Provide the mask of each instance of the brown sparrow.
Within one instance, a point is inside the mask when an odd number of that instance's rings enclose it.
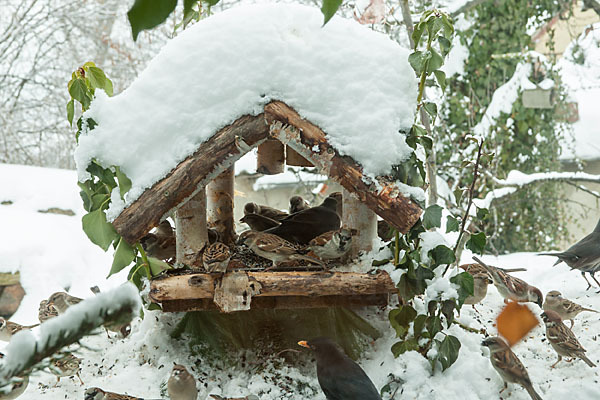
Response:
[[[196,400],[198,395],[195,378],[191,375],[183,365],[175,364],[167,383],[168,394],[171,400]]]
[[[489,337],[483,340],[482,345],[490,348],[490,358],[492,365],[500,375],[504,382],[504,386],[500,393],[506,389],[509,383],[515,383],[523,387],[528,393],[532,400],[541,400],[541,397],[534,389],[526,369],[517,356],[513,352],[504,340],[498,337]]]
[[[344,255],[351,249],[353,236],[358,232],[354,229],[343,228],[336,231],[332,231],[321,234],[309,242],[308,249],[314,252],[320,259],[325,260],[337,259]]]
[[[239,221],[246,223],[252,230],[257,231],[264,231],[268,229],[273,228],[280,225],[280,222],[268,217],[258,214],[251,213],[246,215]]]
[[[63,314],[67,309],[69,307],[73,305],[77,304],[83,300],[83,299],[73,296],[72,296],[65,292],[56,292],[51,295],[48,299],[48,303],[53,303],[57,310],[58,310],[59,314]]]
[[[291,214],[310,208],[309,204],[300,196],[293,196],[294,197],[291,197],[289,203],[290,201],[289,213]]]
[[[80,366],[81,359],[76,357],[71,354],[67,354],[59,358],[55,358],[51,360],[51,365],[50,369],[53,374],[57,377],[57,381],[55,385],[59,383],[61,377],[67,377],[71,376],[76,375],[80,381],[82,386],[84,384],[79,374]]]
[[[479,263],[472,263],[470,264],[464,264],[459,266],[460,268],[473,275],[480,273],[489,275],[487,270]],[[505,272],[518,272],[527,271],[527,268],[502,268],[491,266],[489,266],[494,268],[499,269]],[[490,275],[490,280],[492,279]]]
[[[40,303],[39,309],[38,316],[39,321],[42,323],[46,321],[51,318],[58,316],[59,314],[58,310],[53,303],[51,303],[46,300],[42,300]]]
[[[176,254],[176,240],[175,236],[161,236],[151,233],[149,233],[140,240],[143,248],[149,256],[162,260],[167,260],[175,258]]]
[[[289,214],[269,206],[256,204],[256,203],[251,202],[245,204],[244,209],[244,215],[253,214],[258,214],[272,219],[278,221],[286,218]]]
[[[464,304],[469,304],[473,306],[481,302],[486,297],[488,285],[493,282],[486,269],[479,264],[475,263],[467,264],[460,265],[460,268],[471,274],[474,280],[474,294],[465,299]],[[506,272],[510,272],[525,271],[525,268],[515,268],[511,269],[502,269]]]
[[[169,221],[165,219],[164,221],[160,222],[156,229],[155,233],[157,236],[168,237],[176,235]]]
[[[276,235],[264,232],[246,231],[240,235],[239,244],[245,244],[256,254],[261,257],[271,260],[275,266],[283,262],[293,260],[303,260],[323,266],[323,262],[312,257],[301,254],[296,246]]]
[[[18,332],[22,330],[28,330],[33,328],[39,325],[39,324],[28,326],[21,325],[17,323],[10,321],[0,317],[0,341],[10,341],[11,337]]]
[[[558,360],[550,368],[554,368],[557,363],[561,361],[563,356],[575,358],[579,358],[585,362],[589,367],[595,367],[596,365],[584,355],[586,351],[579,342],[571,330],[563,323],[559,314],[551,310],[547,310],[541,314],[543,320],[546,326],[546,337],[558,355]]]
[[[86,390],[84,396],[84,400],[143,400],[142,398],[110,392],[107,392],[97,387],[92,387],[87,389]]]
[[[217,242],[209,245],[203,250],[202,259],[204,267],[207,272],[219,272],[223,273],[226,272],[228,265],[230,260],[231,254],[229,247],[223,243]]]
[[[551,291],[546,294],[546,298],[543,304],[544,311],[554,311],[560,316],[562,320],[570,320],[572,329],[574,325],[574,318],[580,313],[585,311],[599,313],[596,310],[585,308],[580,305],[562,297],[561,293],[558,291]]]
[[[524,281],[518,278],[513,277],[503,270],[499,268],[489,266],[484,263],[477,257],[472,258],[485,268],[491,277],[494,284],[506,303],[510,300],[518,302],[535,302],[540,308],[542,307],[543,297],[541,291],[537,288],[528,284]]]

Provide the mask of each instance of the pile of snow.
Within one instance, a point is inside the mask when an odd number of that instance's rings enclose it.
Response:
[[[416,102],[416,78],[407,60],[409,52],[387,37],[353,21],[335,17],[323,28],[323,15],[318,8],[287,4],[264,4],[235,7],[207,18],[183,32],[164,47],[132,85],[120,94],[110,98],[100,91],[86,114],[99,124],[96,128],[80,137],[76,157],[80,180],[88,179],[87,166],[93,157],[104,166],[119,165],[133,182],[126,204],[130,204],[147,188],[160,179],[220,129],[243,115],[260,113],[266,103],[276,99],[284,101],[327,133],[329,142],[342,154],[351,156],[362,165],[367,173],[376,175],[389,172],[392,165],[403,161],[412,153],[399,130],[412,126]],[[114,218],[122,208],[117,205],[109,211]]]

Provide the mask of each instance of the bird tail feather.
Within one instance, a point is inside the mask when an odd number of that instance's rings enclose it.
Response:
[[[587,308],[582,308],[583,311],[585,311],[599,313],[599,311]]]
[[[525,388],[530,396],[532,400],[543,400],[541,396],[535,391],[532,385]]]
[[[596,365],[584,355],[581,355],[580,357],[588,366],[592,367],[596,367]]]
[[[292,257],[295,259],[300,260],[304,260],[310,262],[314,264],[319,264],[317,265],[323,266],[325,265],[322,261],[316,258],[306,255],[297,254]]]
[[[539,253],[536,255],[549,256],[553,256],[558,257],[558,260],[552,265],[555,266],[559,264],[564,261],[562,258],[563,256],[564,258],[564,253]]]

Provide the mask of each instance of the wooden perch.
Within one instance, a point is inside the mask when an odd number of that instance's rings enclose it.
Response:
[[[257,157],[257,172],[262,174],[271,175],[282,173],[284,171],[285,151],[283,144],[278,140],[267,140],[258,146]]]
[[[113,224],[118,233],[129,243],[133,244],[160,222],[161,218],[180,205],[187,199],[192,197],[200,188],[204,188],[207,184],[251,149],[266,139],[268,135],[268,127],[265,123],[263,114],[256,116],[243,116],[230,125],[222,129],[207,141],[201,144],[196,152],[184,160],[165,177],[143,193],[140,197],[129,206],[114,220]]]
[[[234,167],[232,166],[226,170],[211,182],[208,185],[206,189],[207,195],[207,216],[209,225],[215,228],[220,233],[220,241],[229,245],[235,241],[234,216]]]
[[[350,157],[342,156],[328,143],[325,133],[319,128],[303,118],[294,110],[282,102],[275,101],[265,105],[265,117],[270,126],[277,122],[284,124],[291,125],[297,129],[275,129],[271,128],[271,135],[291,147],[302,156],[310,161],[318,168],[341,185],[348,191],[354,193],[360,201],[403,233],[407,232],[419,218],[422,212],[421,208],[411,200],[399,193],[399,189],[393,183],[379,182],[382,189],[378,191],[376,183],[367,184],[360,165]]]

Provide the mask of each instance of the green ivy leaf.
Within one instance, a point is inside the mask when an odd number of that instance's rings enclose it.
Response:
[[[486,208],[477,208],[477,213],[476,213],[478,221],[484,220],[489,214],[489,210]]]
[[[70,86],[68,88],[69,93],[73,99],[79,101],[82,105],[84,110],[88,109],[91,102],[91,98],[88,94],[88,90],[84,79],[80,78],[76,78],[70,82]]]
[[[344,0],[322,0],[322,5],[321,9],[323,16],[324,14],[324,20],[323,25],[324,27],[335,14],[341,5],[343,1]]]
[[[391,310],[389,314],[389,319],[392,326],[397,332],[397,336],[403,338],[407,334],[409,327],[410,323],[416,318],[417,314],[416,310],[410,306],[406,305],[405,306],[401,306],[397,309]]]
[[[193,11],[192,7],[197,3],[197,0],[184,0],[184,19]]]
[[[123,200],[124,200],[124,196],[130,189],[132,185],[132,183],[130,179],[121,171],[119,167],[115,167],[115,172],[119,185],[120,195]]]
[[[476,234],[472,234],[468,241],[466,243],[466,247],[473,252],[479,254],[483,254],[486,244],[486,238],[485,233],[481,232]]]
[[[86,214],[82,219],[82,227],[87,236],[92,242],[100,247],[106,252],[112,242],[119,237],[112,224],[107,222],[105,213],[100,209]]]
[[[442,303],[441,311],[444,316],[446,317],[447,327],[449,328],[452,323],[454,320],[454,311],[456,307],[456,304],[454,300],[444,300]]]
[[[467,272],[463,272],[450,278],[450,282],[459,286],[458,290],[459,299],[458,299],[460,307],[464,304],[464,300],[469,296],[473,295],[474,291],[474,281],[472,275]]]
[[[454,217],[450,215],[448,217],[447,215],[446,229],[446,233],[453,232],[458,232],[459,230],[459,221]]]
[[[136,252],[133,247],[128,244],[123,238],[120,238],[113,258],[113,262],[108,277],[119,272],[123,269],[129,265],[135,260]]]
[[[441,226],[442,207],[434,204],[430,206],[425,210],[423,218],[423,224],[426,229],[429,229]]]
[[[458,358],[459,352],[461,345],[459,340],[455,337],[451,335],[447,335],[442,342],[438,342],[439,344],[437,359],[439,360],[442,365],[443,371],[450,367]]]
[[[444,72],[440,70],[434,70],[433,72],[438,83],[444,92],[447,85],[446,80],[446,76]]]
[[[142,30],[150,29],[162,24],[175,8],[178,0],[136,0],[134,4],[128,12],[127,14],[132,30],[133,40],[136,41],[139,34]]]
[[[104,89],[106,84],[106,77],[104,73],[100,68],[96,67],[89,67],[87,76],[93,88],[97,88]]]
[[[430,338],[433,338],[436,334],[442,330],[442,326],[441,319],[437,316],[431,316],[427,317],[425,325]]]
[[[415,338],[411,338],[406,340],[398,342],[393,345],[392,346],[391,350],[395,358],[402,354],[408,351],[416,351],[420,348],[419,347],[418,343]]]
[[[408,60],[410,64],[413,69],[417,74],[417,75],[421,75],[424,69],[426,63],[431,57],[431,53],[429,52],[416,51],[409,55]]]
[[[152,276],[154,276],[158,275],[164,271],[170,269],[171,269],[170,265],[167,263],[161,260],[151,257],[147,257],[148,261],[150,268],[150,269]]]
[[[112,81],[108,78],[106,78],[105,83],[104,89],[106,93],[109,97],[113,95],[113,86]]]
[[[425,28],[426,24],[421,22],[419,22],[419,23],[415,25],[412,36],[414,44],[414,48],[418,48],[422,34]]]
[[[439,245],[428,252],[431,258],[432,258],[435,266],[447,264],[451,264],[456,261],[456,257],[454,253],[451,249],[444,245]]]
[[[67,118],[71,126],[72,126],[73,119],[74,115],[74,101],[72,98],[67,104],[66,108],[67,112]]]
[[[434,121],[437,116],[438,111],[437,106],[435,103],[431,102],[426,102],[422,104],[426,112],[431,116]]]
[[[220,0],[202,0],[210,6],[212,7],[213,6],[219,3]]]
[[[413,333],[415,338],[418,338],[421,334],[425,326],[426,318],[427,320],[427,315],[420,314],[422,315],[418,315],[414,321],[413,326]]]
[[[450,50],[452,45],[450,41],[446,38],[442,36],[438,36],[437,40],[440,45],[440,49],[444,57],[448,54]]]
[[[430,51],[431,52],[431,56],[427,65],[427,73],[428,75],[436,70],[438,70],[443,64],[443,58],[436,50],[432,48]]]
[[[427,136],[421,136],[420,138],[420,142],[427,151],[431,151],[433,147],[433,141],[431,137]]]

